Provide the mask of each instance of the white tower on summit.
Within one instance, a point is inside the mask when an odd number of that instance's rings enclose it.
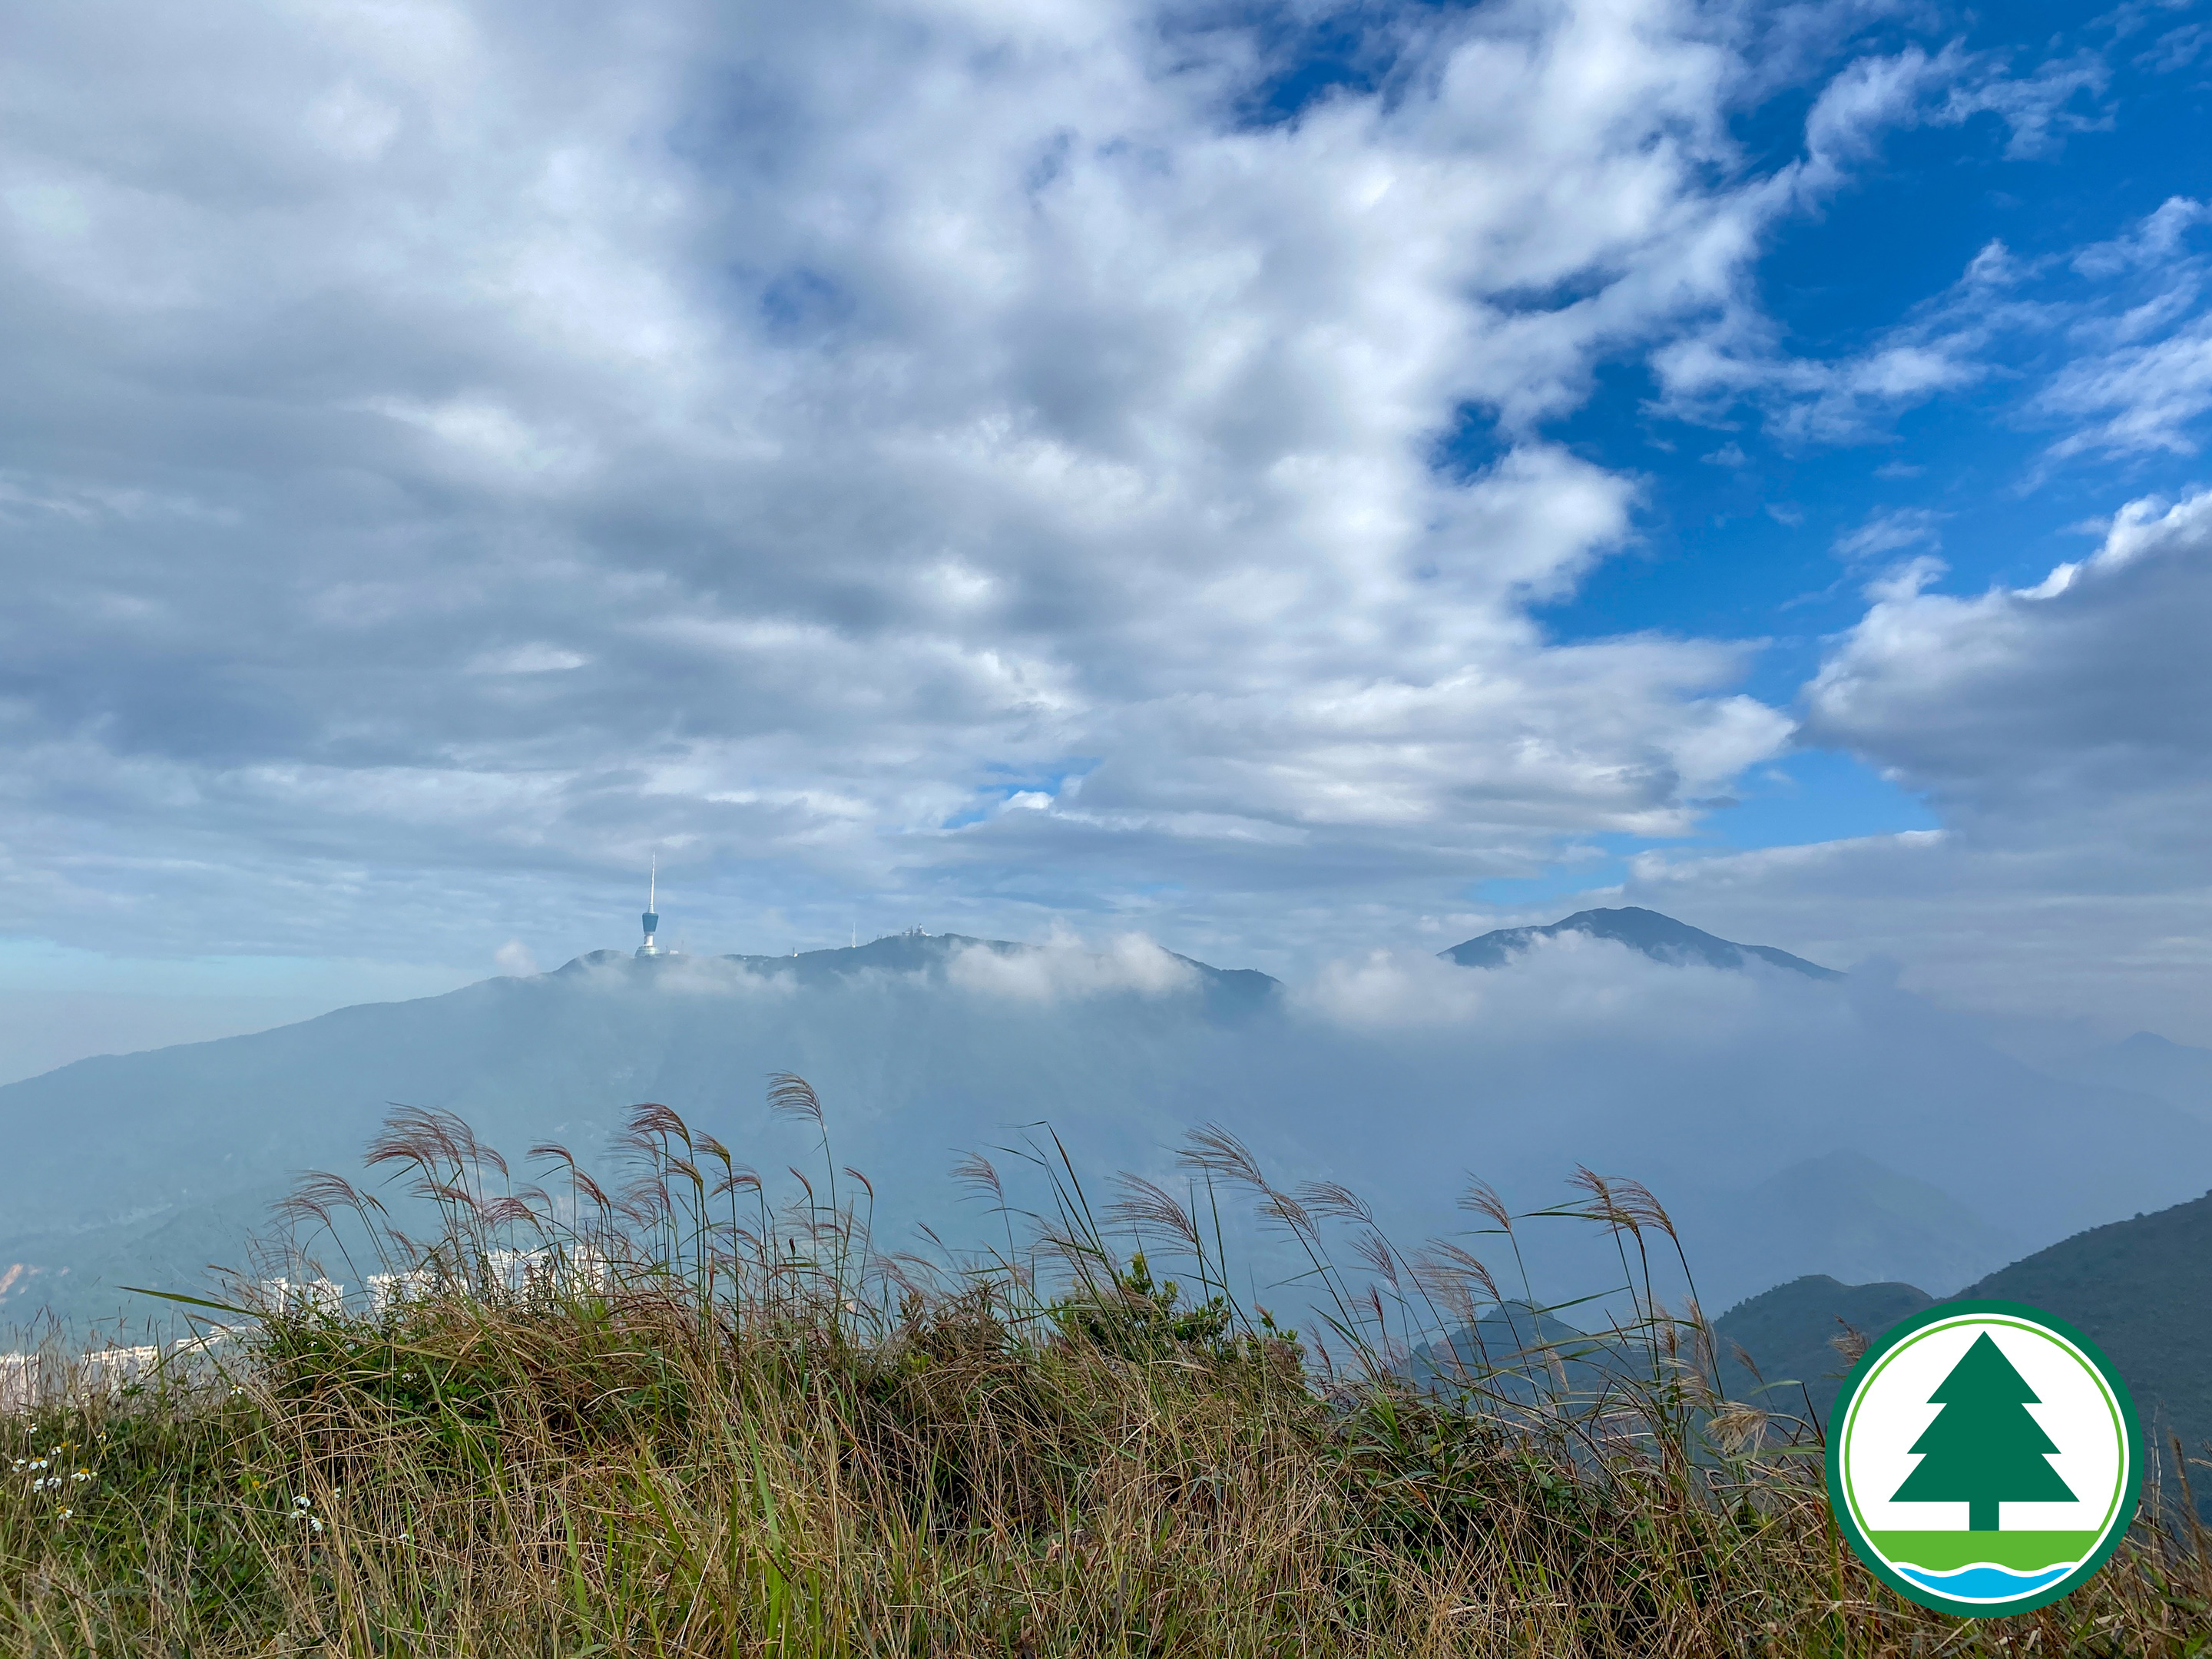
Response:
[[[649,868],[648,906],[641,917],[643,933],[642,943],[635,954],[641,958],[655,957],[662,953],[657,945],[655,938],[659,920],[657,911],[657,854]]]

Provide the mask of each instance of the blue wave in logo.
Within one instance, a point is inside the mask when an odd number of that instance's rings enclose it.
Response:
[[[1990,1564],[1977,1564],[1946,1572],[1934,1572],[1910,1565],[1898,1565],[1896,1571],[1936,1593],[1962,1600],[1996,1601],[2021,1597],[2059,1581],[2075,1568],[2072,1563],[2026,1574]]]

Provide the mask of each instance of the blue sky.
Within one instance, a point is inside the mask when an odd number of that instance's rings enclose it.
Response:
[[[786,951],[912,924],[1012,938],[1139,932],[1206,959],[1298,975],[1374,948],[1424,950],[1589,902],[1639,902],[1839,965],[1887,957],[1917,989],[1997,1013],[2207,1030],[2210,685],[2193,641],[2212,616],[2203,447],[2212,403],[2212,13],[2202,3],[1966,8],[1842,0],[1323,7],[883,0],[791,9],[422,1],[235,14],[96,0],[31,19],[0,78],[0,336],[15,368],[0,435],[0,548],[15,599],[1,619],[0,1071],[526,968],[625,939],[643,864],[661,860],[669,928],[699,949]]]
[[[1785,705],[1818,668],[1825,639],[1859,620],[1866,558],[1940,546],[1949,590],[2033,586],[2056,564],[2084,556],[2117,496],[2188,494],[2205,476],[2193,437],[2179,447],[2050,465],[2042,458],[2062,428],[2021,408],[2023,386],[2066,362],[2063,343],[2032,337],[2006,342],[1981,384],[1903,408],[1842,443],[1806,443],[1741,418],[1717,426],[1671,420],[1653,410],[1654,377],[1632,361],[1613,364],[1595,396],[1556,429],[1565,441],[1612,465],[1644,471],[1650,481],[1642,549],[1601,567],[1544,618],[1559,638],[1594,638],[1638,629],[1732,632],[1771,641],[1747,683],[1765,699]],[[1959,15],[1935,32],[1911,13],[1887,36],[1895,46],[1937,37],[1990,53],[2092,64],[2100,79],[2066,101],[2064,134],[2021,155],[2012,129],[1992,110],[1954,125],[1888,132],[1821,210],[1782,219],[1757,267],[1761,297],[1796,356],[1832,362],[1862,352],[1952,284],[1992,242],[2023,263],[2063,263],[2081,246],[2106,240],[2176,196],[2203,200],[2212,190],[2212,47],[2199,33],[2159,52],[2175,30],[2203,29],[2192,9],[2026,6]],[[1936,824],[1926,804],[1847,755],[1830,751],[1780,762],[1794,787],[1739,790],[1747,805],[1718,817],[1708,832],[1746,848]],[[1752,151],[1778,165],[1802,143],[1807,95],[1778,97],[1739,126]],[[2041,285],[2053,304],[2097,305],[2098,283],[2060,269]],[[1918,540],[1855,556],[1850,538],[1887,518]]]

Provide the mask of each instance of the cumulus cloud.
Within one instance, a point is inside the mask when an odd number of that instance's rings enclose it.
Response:
[[[574,940],[580,915],[631,910],[629,872],[659,853],[672,915],[732,943],[775,925],[817,941],[915,922],[1021,938],[1065,913],[1101,935],[1146,927],[1197,955],[1279,963],[1453,905],[1476,878],[1532,873],[1576,837],[1677,836],[1791,737],[1790,716],[1741,690],[1753,645],[1652,635],[1559,644],[1536,618],[1636,540],[1644,484],[1546,435],[1613,357],[1652,353],[1677,407],[1714,416],[1747,398],[1806,441],[1865,437],[1903,406],[1985,380],[1995,339],[2065,338],[2082,362],[2026,395],[2092,448],[2191,442],[2197,205],[2178,202],[2065,263],[1985,250],[1957,284],[1844,361],[1795,360],[1753,300],[1752,261],[1780,216],[1816,210],[1895,126],[1996,112],[2024,144],[2095,115],[2093,67],[1849,44],[1875,7],[1740,16],[1668,0],[1363,13],[1354,82],[1282,107],[1267,31],[1133,0],[1042,11],[882,0],[738,20],[706,5],[564,10],[411,0],[374,13],[306,9],[241,21],[105,3],[41,12],[16,39],[0,155],[1,327],[17,393],[0,515],[12,603],[0,619],[1,927],[155,953],[288,949],[479,962],[498,939]],[[1788,85],[1814,92],[1801,154],[1761,173],[1731,136],[1733,117]],[[1808,735],[1878,751],[1838,711],[1898,602],[1868,620],[1815,696]],[[1871,517],[1838,550],[1860,563],[1933,547],[1933,516]],[[1447,459],[1470,427],[1488,460]]]
[[[1747,173],[1729,122],[1785,59],[1809,76],[1840,37],[1742,24],[1680,0],[1362,14],[1371,79],[1269,114],[1279,60],[1264,30],[1133,1],[1048,9],[860,1],[750,16],[701,5],[555,9],[445,0],[231,17],[97,2],[40,13],[14,39],[0,177],[15,408],[0,524],[12,580],[0,698],[14,861],[0,867],[6,926],[126,934],[152,948],[265,948],[343,931],[355,948],[546,922],[653,851],[739,916],[772,902],[840,935],[854,903],[1010,933],[1055,909],[1135,915],[1172,891],[1197,933],[1279,945],[1322,907],[1390,906],[1540,859],[1562,833],[1679,833],[1738,770],[1777,751],[1787,720],[1737,691],[1741,649],[1656,636],[1554,647],[1529,615],[1634,538],[1638,485],[1543,438],[1539,424],[1585,398],[1599,362],[1745,308],[1747,263],[1802,182]],[[1833,93],[1814,125],[1830,174],[1899,104]],[[1436,461],[1466,422],[1494,433],[1498,459],[1463,473]]]
[[[2212,807],[2212,671],[2202,647],[2212,623],[2212,494],[2172,504],[2140,501],[2124,509],[2094,556],[2059,566],[2038,585],[1958,597],[1924,590],[1925,567],[1887,586],[1808,688],[1808,737],[1873,757],[1967,819],[2096,817],[2117,800],[2139,801],[2148,793]]]
[[[2036,585],[1961,594],[1939,591],[1940,564],[1918,558],[1875,584],[1869,611],[1836,645],[1807,691],[1803,740],[1856,753],[1940,808],[1946,829],[1714,857],[1654,851],[1637,857],[1625,892],[1636,902],[1717,918],[1709,926],[1778,932],[1815,958],[1882,951],[1913,965],[1907,982],[1984,1006],[2090,1016],[2122,1032],[2150,1026],[2185,1042],[2212,1042],[2204,994],[2212,974],[2212,876],[2203,827],[2212,821],[2212,672],[2202,645],[2212,634],[2212,494],[2171,503],[2141,500],[2122,511],[2092,556],[2060,565]]]

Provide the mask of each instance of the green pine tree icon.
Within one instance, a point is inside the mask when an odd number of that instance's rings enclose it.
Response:
[[[1999,1504],[2005,1501],[2073,1501],[2075,1496],[2045,1458],[2058,1449],[2024,1406],[2041,1402],[1985,1331],[1980,1334],[1929,1399],[1944,1407],[1910,1449],[1926,1455],[1892,1496],[1896,1502],[1967,1502],[1970,1531],[1999,1531]]]

